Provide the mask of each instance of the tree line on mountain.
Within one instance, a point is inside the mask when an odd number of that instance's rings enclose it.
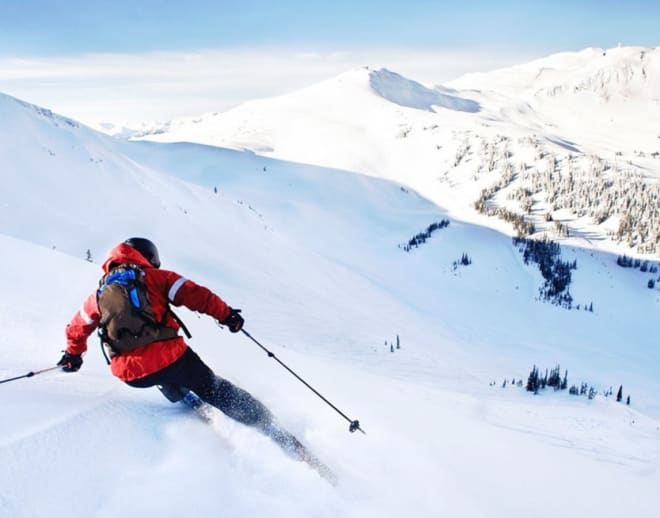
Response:
[[[547,368],[543,377],[538,368],[534,365],[528,377],[526,388],[527,391],[537,394],[548,387],[552,387],[556,391],[568,389],[568,372],[566,369],[562,378],[560,366],[558,363],[550,372]],[[586,395],[591,401],[599,392],[592,386],[583,382],[578,386],[573,384],[569,389],[569,395]],[[616,397],[617,402],[623,402],[623,386],[620,384]],[[609,390],[603,393],[604,397],[610,397],[613,393],[611,386]],[[626,404],[630,406],[630,395],[627,395]],[[522,380],[518,380],[518,386],[522,386]],[[502,387],[506,387],[506,378]],[[515,385],[515,378],[511,383]]]
[[[512,154],[508,149],[508,139],[499,136],[492,143],[482,140],[482,164],[475,173],[475,180],[479,172],[501,169],[501,177],[495,184],[482,190],[473,207],[480,213],[498,217],[512,224],[518,238],[532,235],[536,230],[532,222],[526,220],[525,215],[530,216],[535,202],[533,196],[542,192],[549,207],[545,221],[552,221],[552,212],[564,209],[578,218],[589,217],[598,225],[613,217],[618,218],[616,229],[608,233],[611,238],[645,254],[660,254],[660,183],[651,183],[631,167],[624,170],[616,160],[613,164],[596,155],[560,157],[545,150],[538,138],[525,137],[518,140],[521,145],[533,148],[533,164],[522,163],[515,169],[510,160]],[[507,195],[509,199],[519,201],[520,211],[515,211],[495,206],[493,201],[496,194],[511,185],[517,179],[518,188]],[[558,237],[568,237],[569,231],[567,224],[555,222],[554,227]],[[457,152],[456,166],[460,162],[470,146],[467,142]]]
[[[447,218],[442,220],[431,224],[427,227],[425,231],[419,233],[414,236],[406,243],[398,246],[408,253],[414,248],[418,248],[421,244],[425,243],[427,239],[431,237],[432,234],[438,230],[445,228],[449,226],[450,222]]]
[[[475,207],[479,213],[489,216],[494,216],[511,224],[515,232],[517,237],[526,237],[530,236],[536,232],[536,226],[531,222],[526,220],[524,216],[502,207],[493,207],[488,203],[494,194],[491,188],[483,190],[480,198],[475,203]]]
[[[658,266],[654,264],[648,260],[642,260],[638,258],[634,259],[624,254],[617,257],[617,265],[626,268],[631,268],[638,269],[642,272],[646,273],[647,272],[654,274],[658,272]]]
[[[475,209],[482,214],[497,217],[511,224],[517,236],[522,237],[530,236],[536,232],[536,226],[525,218],[525,214],[530,215],[534,202],[531,197],[531,191],[524,189],[519,189],[508,195],[508,199],[516,199],[520,204],[523,214],[495,205],[493,200],[497,194],[511,185],[520,176],[510,159],[513,155],[509,148],[510,138],[497,134],[491,142],[482,138],[480,154],[482,158],[482,162],[474,177],[476,181],[478,173],[485,172],[491,173],[501,164],[500,178],[495,184],[482,190],[474,205]],[[526,168],[526,164],[521,164],[518,170],[522,171]]]
[[[536,229],[534,224],[526,219],[525,216],[503,207],[498,207],[493,204],[495,195],[510,185],[516,178],[514,167],[509,161],[506,161],[503,166],[500,180],[492,186],[482,190],[479,197],[474,204],[474,208],[481,214],[497,217],[511,224],[515,232],[518,237],[526,237],[535,233]],[[511,196],[520,196],[521,205],[526,213],[530,214],[533,203],[532,198],[525,198],[525,191],[520,192],[516,191]]]
[[[552,387],[556,390],[564,390],[568,387],[567,369],[562,379],[561,377],[559,364],[549,372],[547,368],[544,377],[540,375],[538,368],[534,365],[532,370],[529,375],[526,386],[526,390],[531,392],[538,393],[539,390],[548,387]]]
[[[513,165],[508,161],[503,165],[502,175],[499,181],[495,184],[482,190],[478,199],[474,204],[475,209],[481,214],[493,217],[497,217],[511,224],[515,232],[518,237],[525,237],[530,236],[536,232],[536,228],[534,224],[526,219],[525,216],[503,207],[498,207],[493,204],[495,195],[510,185],[515,180],[516,176]],[[530,214],[533,203],[531,199],[526,199],[520,198],[521,205],[526,213]],[[520,193],[510,195],[513,196],[520,195]]]
[[[565,159],[559,161],[555,155],[546,155],[546,168],[531,167],[525,174],[523,180],[527,189],[533,193],[544,192],[551,211],[566,209],[579,218],[589,216],[596,224],[600,224],[612,217],[618,217],[617,229],[609,234],[615,241],[624,243],[641,253],[660,254],[660,184],[649,183],[637,172],[631,169],[621,170],[618,163],[612,164],[599,156],[575,157],[569,154]]]
[[[638,258],[634,259],[624,254],[617,257],[617,265],[624,268],[628,268],[639,269],[640,272],[645,273],[649,273],[653,275],[657,274],[659,269],[657,265],[647,260],[642,260]],[[647,286],[650,290],[655,288],[656,282],[660,282],[660,275],[656,278],[650,278],[648,281]]]
[[[524,264],[532,262],[537,264],[545,282],[539,289],[539,295],[542,300],[568,309],[572,309],[573,299],[569,290],[572,278],[571,271],[577,269],[577,260],[570,262],[561,260],[561,249],[558,243],[546,238],[539,240],[518,237],[514,237],[513,243],[523,255]],[[591,312],[594,304],[590,304]]]

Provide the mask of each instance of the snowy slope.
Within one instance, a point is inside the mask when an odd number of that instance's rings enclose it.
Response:
[[[660,255],[660,101],[660,49],[627,48],[591,49],[575,53],[564,53],[508,69],[465,76],[444,87],[427,87],[387,70],[358,69],[286,96],[250,102],[225,113],[216,113],[173,122],[148,139],[163,142],[192,142],[251,150],[261,155],[359,172],[400,182],[417,190],[458,218],[512,233],[510,224],[475,212],[474,205],[486,188],[497,192],[489,202],[492,208],[505,208],[531,220],[540,232],[555,233],[554,220],[566,225],[572,238],[564,242],[618,253]],[[625,203],[596,207],[597,202],[577,193],[557,202],[549,194],[571,175],[581,185],[572,192],[605,190],[614,199],[626,199]],[[644,211],[632,210],[621,183],[634,183],[636,195],[630,195],[630,202],[644,194]],[[640,233],[625,230],[616,236],[622,219],[628,218],[649,228]],[[523,192],[532,192],[530,215],[519,201]],[[546,186],[548,173],[551,177],[551,188]],[[554,219],[547,224],[546,213]]]
[[[0,280],[4,296],[0,303],[0,377],[8,377],[53,364],[63,346],[63,327],[96,282],[105,250],[129,235],[147,235],[159,243],[163,264],[213,288],[246,314],[247,328],[365,428],[367,437],[349,435],[345,422],[241,336],[220,332],[211,321],[181,312],[194,335],[192,346],[220,373],[260,397],[286,425],[337,471],[341,484],[334,490],[308,469],[288,459],[265,439],[221,417],[209,428],[153,390],[134,390],[111,377],[93,338],[82,370],[76,374],[53,373],[2,385],[5,417],[0,433],[0,516],[144,516],[221,515],[230,516],[508,516],[534,507],[541,516],[591,514],[652,516],[659,502],[655,490],[660,479],[657,328],[658,290],[639,290],[640,272],[612,270],[612,256],[577,248],[564,252],[579,262],[573,293],[577,300],[594,300],[595,313],[569,311],[534,301],[541,275],[525,265],[505,234],[454,219],[423,246],[408,255],[397,246],[447,214],[421,196],[394,183],[353,173],[278,160],[249,152],[196,145],[119,142],[42,109],[0,95],[0,161],[3,183],[0,198]],[[570,398],[565,392],[534,397],[517,388],[500,389],[501,379],[526,376],[533,363],[552,367],[556,361],[568,369],[571,382],[589,381],[601,390],[622,382],[634,400],[631,408],[608,399]],[[456,269],[451,265],[468,251],[474,264]],[[399,333],[403,348],[392,353],[384,341],[393,342]],[[96,264],[83,260],[89,248]]]

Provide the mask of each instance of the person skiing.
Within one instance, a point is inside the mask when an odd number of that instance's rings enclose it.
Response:
[[[130,238],[114,247],[101,267],[104,273],[100,288],[89,295],[66,327],[67,347],[57,365],[67,372],[77,372],[81,367],[89,336],[98,328],[104,348],[109,351],[111,372],[131,387],[142,388],[157,386],[171,402],[180,401],[190,391],[239,422],[256,428],[270,437],[291,454],[301,457],[304,448],[292,435],[277,426],[270,411],[259,401],[246,391],[215,374],[177,333],[182,324],[170,309],[169,305],[182,306],[209,315],[235,333],[242,329],[244,322],[240,309],[232,308],[210,290],[191,281],[172,271],[161,269],[158,251],[153,242],[144,238]],[[112,314],[112,304],[105,301],[104,288],[108,293],[112,275],[126,288],[129,284],[124,275],[141,277],[146,288],[146,299],[141,302],[144,307],[150,306],[150,318],[141,321],[141,329],[127,337],[112,336],[113,318],[117,321],[136,315]],[[132,346],[121,341],[134,341]],[[136,291],[135,301],[140,302]]]

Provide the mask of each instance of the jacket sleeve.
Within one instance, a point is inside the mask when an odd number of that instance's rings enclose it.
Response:
[[[71,354],[81,354],[87,350],[87,340],[97,327],[99,322],[100,317],[96,300],[96,292],[93,292],[86,298],[81,307],[75,314],[65,330],[67,342],[66,351]]]
[[[211,316],[222,323],[230,314],[231,308],[222,299],[207,288],[202,286],[171,272],[171,274],[168,284],[168,300],[175,306],[184,306],[191,310],[200,312]]]

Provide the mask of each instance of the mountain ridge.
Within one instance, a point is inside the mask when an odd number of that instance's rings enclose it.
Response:
[[[506,210],[570,244],[577,235],[598,234],[597,244],[612,252],[652,256],[660,254],[660,223],[653,209],[660,186],[660,102],[650,101],[660,88],[660,49],[621,48],[604,51],[596,49],[554,55],[528,64],[479,75],[466,76],[443,87],[428,87],[386,69],[358,68],[291,94],[250,102],[221,114],[214,114],[144,138],[161,142],[184,141],[250,150],[266,156],[358,172],[399,182],[420,192],[461,219],[507,229],[487,214]],[[604,209],[578,194],[558,204],[553,193],[570,174],[578,175],[582,187],[574,192],[587,191],[587,185],[596,181],[599,192],[609,192],[610,203]],[[625,178],[631,179],[633,192],[653,191],[636,210],[628,211],[634,200],[615,206],[613,199],[625,194]],[[510,202],[529,191],[524,204],[529,210]],[[554,219],[569,229],[569,239],[555,228]],[[479,200],[487,195],[489,212]],[[639,233],[631,229],[640,225],[645,229]],[[515,86],[496,88],[508,81]],[[542,180],[552,166],[550,179]],[[481,217],[474,207],[483,206]],[[482,82],[495,90],[482,89]]]

